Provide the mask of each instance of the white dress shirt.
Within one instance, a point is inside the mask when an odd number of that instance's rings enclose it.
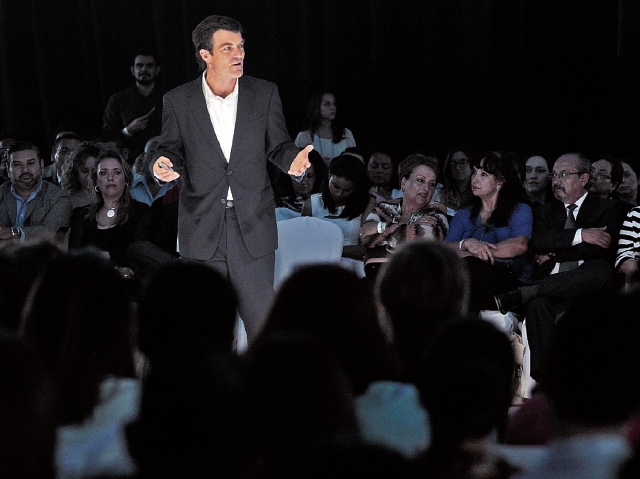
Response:
[[[207,108],[214,131],[226,160],[229,162],[232,146],[237,114],[239,82],[237,79],[233,92],[225,98],[220,97],[214,94],[206,82],[206,70],[202,77],[202,86]],[[228,188],[227,199],[232,200],[233,198],[230,187]]]

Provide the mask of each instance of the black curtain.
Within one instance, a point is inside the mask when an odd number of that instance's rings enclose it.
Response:
[[[384,142],[395,146],[402,155],[424,148],[444,153],[452,144],[467,143],[480,148],[498,148],[513,151],[542,149],[554,154],[569,150],[604,151],[638,150],[637,88],[639,77],[634,47],[638,29],[627,28],[627,54],[620,50],[619,23],[623,0],[429,0],[403,2],[382,0],[219,0],[0,0],[0,131],[10,131],[48,150],[56,127],[66,125],[86,135],[99,133],[108,96],[132,83],[129,54],[140,44],[150,44],[158,53],[162,71],[158,82],[167,90],[198,76],[190,33],[201,19],[212,13],[232,16],[244,25],[247,50],[245,74],[271,80],[279,86],[289,130],[293,138],[304,124],[308,97],[316,87],[335,91],[340,114],[361,147]],[[639,16],[632,8],[627,8],[626,22]]]

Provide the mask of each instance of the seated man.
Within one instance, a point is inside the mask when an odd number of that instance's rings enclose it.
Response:
[[[30,142],[19,141],[11,145],[8,151],[8,171],[10,182],[0,185],[0,240],[25,239],[40,237],[62,241],[65,233],[69,228],[72,209],[71,202],[68,194],[55,185],[42,179],[44,165],[38,148]]]
[[[61,184],[62,172],[64,166],[70,157],[72,152],[81,144],[81,140],[79,136],[74,133],[66,133],[55,138],[51,154],[51,165],[44,168],[42,178],[58,186]]]
[[[160,184],[154,177],[150,167],[151,161],[156,150],[160,137],[158,136],[149,140],[145,146],[145,151],[141,155],[140,173],[134,172],[133,184],[131,190],[131,197],[136,200],[144,203],[150,206],[156,200],[160,198],[170,189],[175,185],[175,181]]]
[[[529,286],[522,286],[512,291],[496,296],[497,307],[503,314],[521,304],[528,302],[525,313],[528,338],[531,354],[531,376],[537,380],[553,334],[557,317],[578,299],[613,286],[613,261],[622,219],[620,212],[611,201],[588,193],[586,189],[592,175],[591,163],[583,154],[569,153],[561,156],[556,160],[551,174],[553,193],[558,200],[540,206],[535,212],[530,249],[535,255],[538,268],[535,276],[540,280]]]

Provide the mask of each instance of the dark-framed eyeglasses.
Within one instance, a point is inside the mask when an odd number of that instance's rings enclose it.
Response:
[[[605,172],[604,171],[602,172],[598,172],[594,173],[594,178],[599,179],[611,179],[611,176]]]
[[[558,173],[552,171],[549,176],[553,179],[558,179],[563,180],[567,179],[570,175],[580,175],[583,173],[577,172],[562,172]]]
[[[467,161],[469,160],[462,160],[456,161],[452,161],[450,162],[451,166],[451,168],[463,168],[467,167],[469,162]]]

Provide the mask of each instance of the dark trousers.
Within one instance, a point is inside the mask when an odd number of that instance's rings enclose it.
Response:
[[[578,269],[571,271],[549,275],[538,282],[537,296],[528,302],[526,306],[526,324],[528,340],[531,356],[531,374],[534,379],[539,380],[554,332],[558,316],[586,295],[594,294],[611,286],[613,277],[613,269],[609,262],[602,260],[590,260],[584,262]]]
[[[225,212],[225,218],[223,229],[218,247],[213,257],[205,262],[219,271],[231,281],[239,297],[239,314],[244,324],[249,344],[257,336],[263,325],[274,297],[274,290],[273,286],[275,262],[275,252],[256,258],[252,257],[245,245],[242,237],[236,212],[234,208],[227,208]]]
[[[470,289],[469,312],[477,314],[482,310],[496,310],[497,308],[494,295],[501,294],[514,289],[522,284],[511,274],[507,271],[480,259],[472,256],[467,256],[463,258],[470,276]]]

